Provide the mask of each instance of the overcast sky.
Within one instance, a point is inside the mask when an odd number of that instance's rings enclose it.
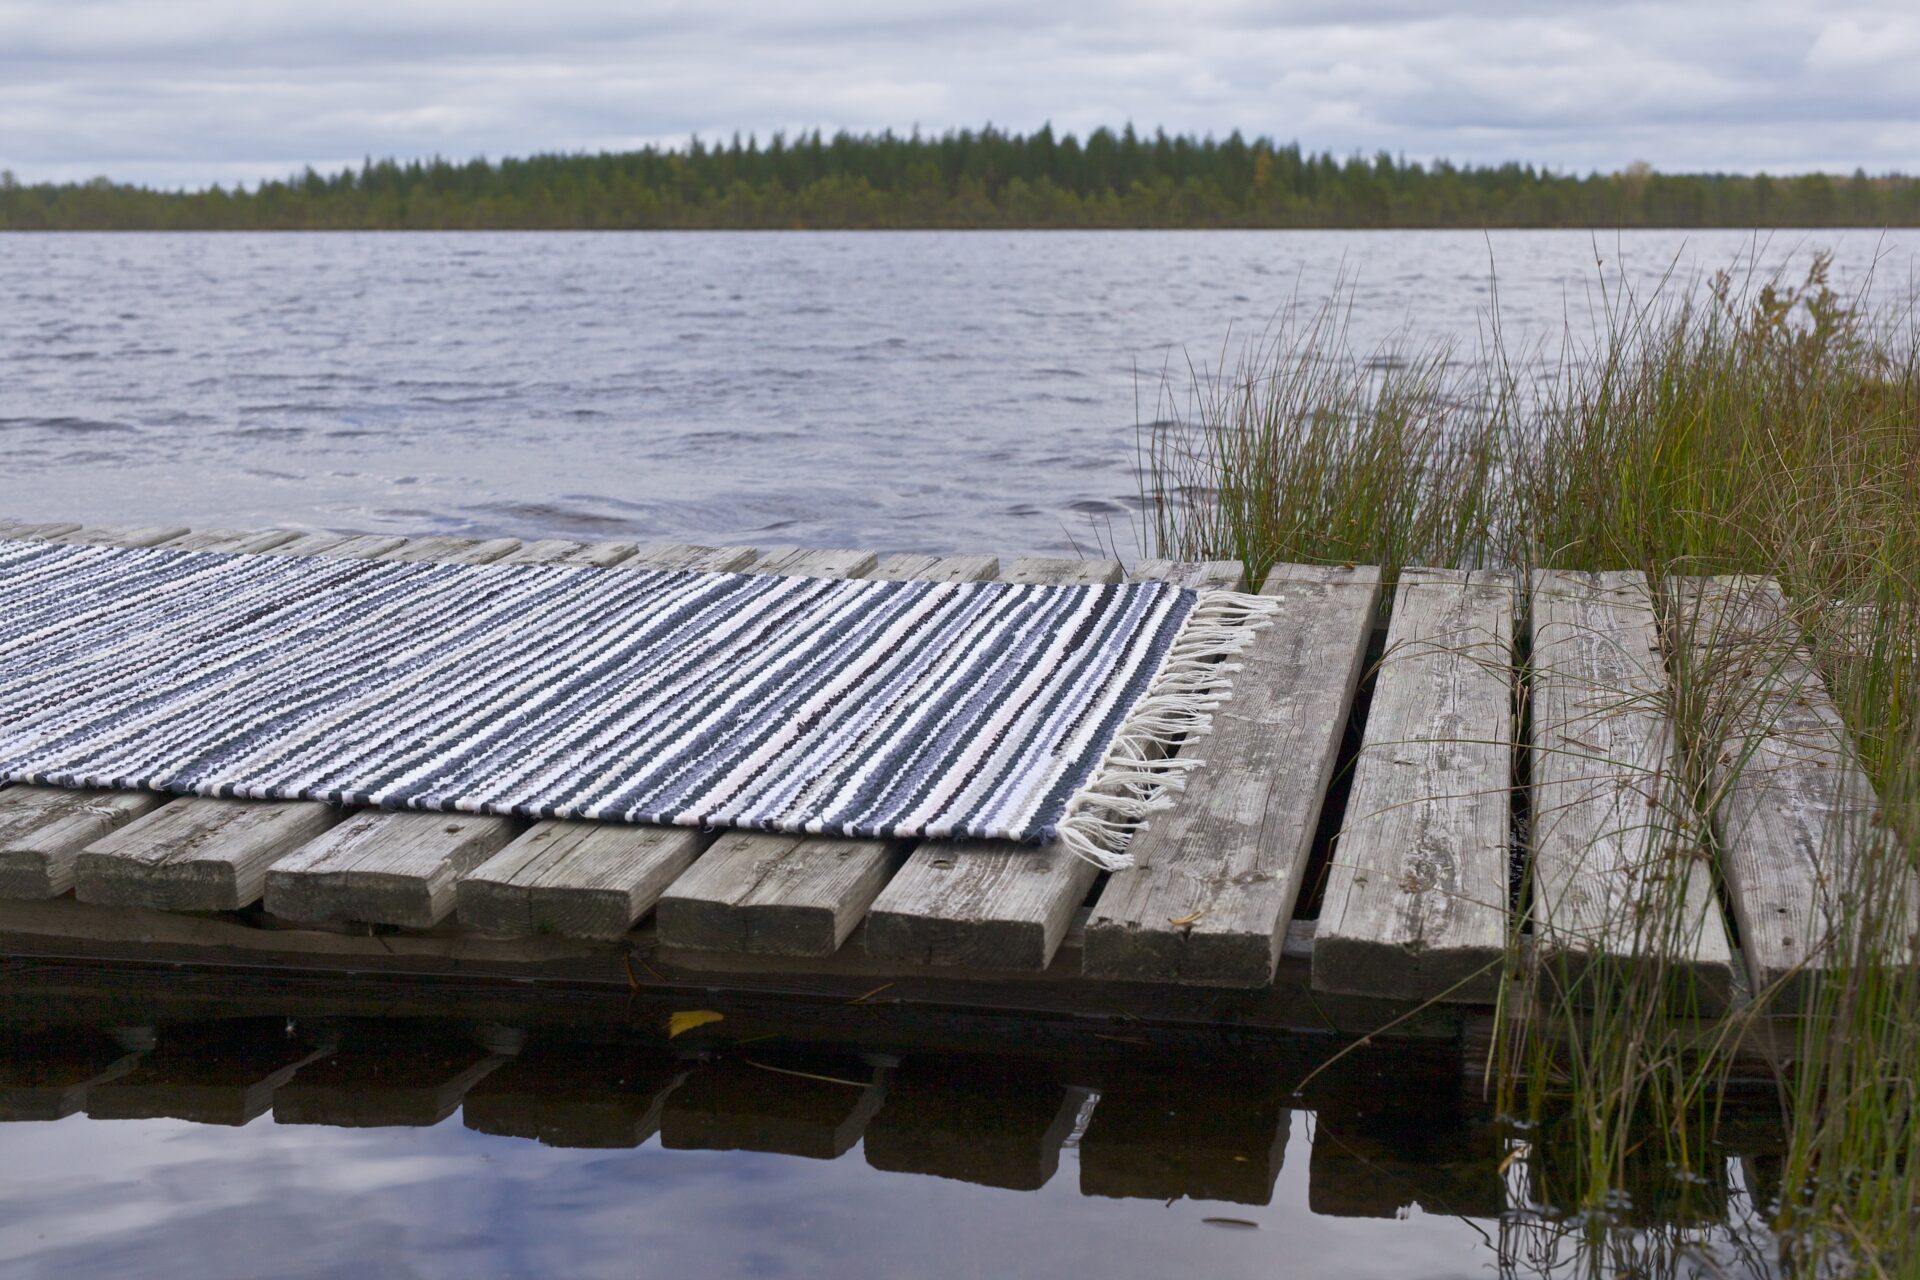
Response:
[[[367,156],[498,155],[619,148],[742,132],[1003,125],[1085,131],[1102,123],[1222,135],[1235,128],[1341,152],[1377,149],[1474,161],[1527,160],[1575,171],[1617,169],[1639,158],[1666,170],[1920,170],[1920,5],[1913,0],[1667,0],[1663,3],[1388,0],[1148,0],[1102,5],[1070,0],[873,0],[636,2],[557,0],[0,0],[0,165],[27,180],[111,177],[177,186],[281,176],[305,164],[333,168]]]

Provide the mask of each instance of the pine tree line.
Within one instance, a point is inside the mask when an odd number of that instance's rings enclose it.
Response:
[[[95,179],[86,183],[24,184],[0,170],[0,230],[316,229],[1182,228],[1799,227],[1920,225],[1920,179],[1903,176],[1661,174],[1638,164],[1614,174],[1572,175],[1519,163],[1485,166],[1411,162],[1389,155],[1337,157],[1234,132],[1224,139],[1137,132],[1131,126],[1087,135],[958,130],[936,136],[815,132],[712,145],[696,137],[684,147],[597,154],[552,154],[497,161],[373,161],[329,175],[312,171],[252,188],[165,191]]]

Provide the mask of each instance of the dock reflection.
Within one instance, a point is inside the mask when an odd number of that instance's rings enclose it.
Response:
[[[0,1122],[47,1122],[79,1114],[98,1120],[172,1118],[207,1125],[244,1125],[270,1114],[273,1124],[351,1128],[438,1125],[453,1118],[474,1132],[561,1148],[632,1149],[656,1139],[665,1151],[738,1151],[826,1161],[860,1155],[874,1171],[1034,1192],[1058,1178],[1068,1149],[1083,1197],[1269,1205],[1289,1155],[1306,1165],[1306,1202],[1313,1215],[1389,1219],[1411,1211],[1477,1220],[1537,1208],[1554,1171],[1554,1153],[1534,1136],[1519,1174],[1508,1174],[1515,1138],[1463,1093],[1458,1079],[1356,1054],[1297,1094],[1298,1063],[1251,1052],[1243,1056],[891,1053],[788,1043],[763,1033],[738,1043],[701,1035],[580,1038],[451,1020],[350,1017],[311,1020],[254,1016],[146,1025],[0,1025]],[[1692,1224],[1724,1214],[1728,1190],[1713,1179],[1697,1180],[1678,1198],[1650,1170],[1634,1219]],[[1729,1151],[1725,1165],[1754,1171],[1769,1163],[1764,1124],[1750,1151]]]

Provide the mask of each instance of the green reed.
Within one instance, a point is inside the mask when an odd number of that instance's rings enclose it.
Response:
[[[1789,1140],[1780,1204],[1769,1206],[1788,1270],[1805,1274],[1905,1274],[1920,1266],[1920,954],[1911,908],[1920,838],[1920,370],[1911,312],[1876,313],[1833,290],[1824,256],[1795,284],[1718,276],[1704,292],[1667,282],[1646,298],[1601,281],[1601,333],[1585,344],[1569,339],[1548,374],[1493,342],[1475,361],[1455,363],[1441,347],[1360,360],[1348,348],[1343,303],[1290,312],[1231,365],[1189,370],[1183,398],[1164,385],[1155,426],[1142,432],[1143,493],[1161,555],[1244,560],[1254,581],[1280,561],[1508,568],[1641,569],[1658,611],[1667,679],[1657,709],[1673,725],[1672,751],[1645,769],[1646,818],[1618,931],[1587,941],[1578,962],[1539,936],[1540,883],[1523,883],[1489,1073],[1508,1113],[1537,1127],[1534,1167],[1542,1197],[1585,1214],[1596,1271],[1624,1194],[1650,1159],[1685,1181],[1700,1168],[1734,1063],[1771,1054]],[[1822,856],[1828,914],[1819,981],[1788,981],[1717,1011],[1686,965],[1701,926],[1688,878],[1715,876],[1714,817],[1747,763],[1744,748],[1786,700],[1819,695],[1816,680],[1838,707],[1880,801],[1877,813],[1833,818]],[[1777,579],[1794,614],[1772,629],[1720,636],[1685,585],[1702,574]]]

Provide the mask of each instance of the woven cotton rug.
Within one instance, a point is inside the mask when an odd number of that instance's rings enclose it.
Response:
[[[1165,747],[1206,729],[1235,668],[1219,661],[1245,645],[1272,602],[1157,583],[1081,586],[876,581],[543,565],[466,565],[129,549],[0,540],[0,778],[20,782],[425,809],[842,835],[1059,841],[1103,867],[1126,866],[1126,840],[1196,762],[1165,759]]]

